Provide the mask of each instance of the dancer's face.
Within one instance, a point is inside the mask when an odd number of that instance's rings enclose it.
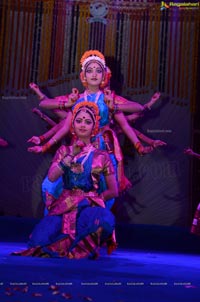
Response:
[[[103,79],[104,73],[102,68],[99,64],[95,62],[91,62],[87,67],[85,74],[86,79],[88,84],[88,86],[99,86],[101,83]]]
[[[91,136],[94,125],[94,122],[90,114],[84,111],[80,111],[76,116],[74,120],[74,129],[76,134],[78,138],[83,139],[90,138]]]

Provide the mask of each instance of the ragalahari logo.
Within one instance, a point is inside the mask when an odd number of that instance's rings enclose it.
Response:
[[[170,6],[166,3],[163,1],[161,3],[161,10],[164,10],[169,8]]]
[[[199,2],[169,2],[167,3],[163,1],[161,3],[161,8],[159,9],[163,10],[171,8],[188,9],[192,9],[199,8],[200,4]]]

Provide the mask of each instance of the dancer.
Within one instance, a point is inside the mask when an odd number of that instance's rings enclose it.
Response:
[[[191,228],[191,233],[195,234],[196,235],[200,236],[200,203],[199,203],[195,212]],[[194,152],[192,148],[187,148],[184,150],[184,154],[194,157],[198,159],[200,159],[200,154],[195,152]]]
[[[68,133],[71,117],[69,113],[75,103],[85,101],[96,102],[99,107],[101,119],[100,126],[102,132],[104,126],[109,127],[109,112],[113,115],[115,119],[135,147],[139,154],[143,155],[152,151],[152,147],[143,147],[131,126],[128,123],[123,113],[124,112],[138,112],[143,113],[151,108],[155,102],[159,99],[161,93],[156,93],[148,103],[144,106],[138,103],[131,101],[129,101],[121,97],[116,95],[108,89],[107,89],[111,75],[109,68],[106,65],[104,56],[99,51],[91,50],[84,53],[81,59],[81,64],[82,70],[80,76],[83,86],[87,88],[81,95],[75,87],[70,95],[60,96],[53,99],[49,99],[42,93],[37,85],[31,82],[30,86],[38,96],[40,100],[40,107],[48,109],[54,109],[67,110],[68,112],[64,125],[60,126],[59,130],[55,129],[54,135],[52,137],[52,132],[47,133],[43,136],[40,137],[40,143],[44,143],[44,140],[50,139],[45,145],[41,146],[30,147],[28,151],[37,153],[46,152],[51,146],[55,144],[64,136]],[[36,143],[35,137],[32,137],[28,142]]]
[[[55,144],[65,135],[69,132],[72,112],[75,104],[87,101],[98,104],[101,116],[99,133],[93,139],[93,143],[95,147],[108,151],[116,170],[117,178],[120,184],[119,189],[121,191],[131,186],[131,184],[124,175],[123,164],[123,158],[116,134],[109,126],[110,118],[109,114],[111,113],[122,129],[124,131],[131,141],[140,155],[142,155],[153,151],[153,146],[143,146],[132,128],[128,123],[124,115],[121,110],[133,112],[134,111],[144,112],[146,108],[150,109],[152,105],[156,102],[160,95],[158,92],[145,106],[143,106],[137,103],[128,101],[121,97],[117,96],[108,89],[102,89],[108,86],[111,75],[110,71],[106,65],[104,56],[99,51],[88,51],[82,56],[81,61],[82,71],[80,75],[81,80],[86,89],[83,94],[79,95],[78,89],[73,88],[72,93],[68,96],[61,96],[54,99],[49,99],[42,93],[37,85],[33,83],[29,85],[37,94],[41,101],[39,106],[49,109],[56,110],[54,109],[66,110],[66,118],[43,135],[38,137],[34,136],[28,141],[38,145],[33,147],[28,148],[29,151],[37,153],[46,152],[51,146]],[[43,190],[48,198],[49,184],[52,190],[53,183],[52,185],[47,178],[43,184]],[[106,204],[111,208],[115,200]],[[42,146],[39,145],[50,138],[50,140]]]
[[[118,188],[114,168],[107,151],[96,149],[91,142],[91,138],[98,132],[99,114],[98,105],[87,102],[75,105],[73,112],[71,128],[75,135],[75,139],[73,145],[69,146],[62,145],[58,150],[49,169],[48,176],[51,181],[54,181],[62,175],[64,183],[64,189],[60,197],[47,205],[49,212],[39,223],[32,232],[29,242],[29,248],[25,251],[14,253],[14,255],[50,257],[64,257],[78,259],[88,257],[95,259],[98,257],[98,251],[101,245],[109,241],[115,226],[115,220],[113,214],[105,206],[108,199],[118,196]],[[102,190],[102,183],[106,182],[106,189]]]

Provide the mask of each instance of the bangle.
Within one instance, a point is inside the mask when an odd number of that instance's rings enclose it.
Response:
[[[135,148],[139,155],[143,155],[144,148],[139,140],[135,145],[134,143]]]
[[[114,104],[114,108],[113,113],[114,114],[118,112],[119,112],[119,108],[118,104]]]
[[[41,143],[45,141],[45,139],[44,135],[40,135],[42,136],[39,136],[40,142]]]
[[[42,146],[42,153],[44,153],[49,149],[50,149],[51,146],[49,142],[47,143],[46,144]]]

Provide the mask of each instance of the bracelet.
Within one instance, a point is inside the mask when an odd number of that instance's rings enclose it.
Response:
[[[114,107],[113,114],[117,113],[119,111],[119,107],[118,104],[114,104]]]
[[[139,140],[135,145],[134,143],[135,148],[139,155],[143,155],[143,152],[144,148]]]
[[[45,135],[41,135],[40,137],[39,135],[40,143],[41,143],[45,141],[46,140],[44,136]]]
[[[47,143],[46,144],[42,146],[42,153],[44,153],[49,149],[50,149],[51,146],[49,142]]]

